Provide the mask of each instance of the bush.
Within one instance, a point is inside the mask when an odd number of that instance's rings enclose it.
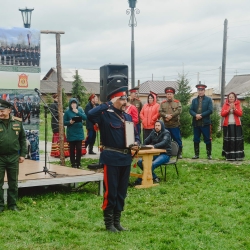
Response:
[[[212,138],[216,138],[221,137],[220,126],[221,117],[219,113],[219,108],[216,106],[214,106],[214,109],[212,115],[209,117],[211,117],[212,131]]]
[[[242,125],[244,140],[245,142],[250,143],[250,107],[248,106],[243,106],[243,115],[241,119],[242,123]]]
[[[192,117],[189,113],[190,106],[188,105],[184,106],[182,106],[182,113],[180,115],[180,120],[181,126],[180,126],[182,138],[186,138],[192,135],[193,134],[192,123]]]

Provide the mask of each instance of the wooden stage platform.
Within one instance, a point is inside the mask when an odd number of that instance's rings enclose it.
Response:
[[[49,163],[47,165],[48,170],[56,172],[56,177],[53,177],[47,173],[43,172],[25,176],[25,174],[42,171],[45,164],[43,161],[35,161],[26,159],[23,163],[19,164],[19,168],[18,187],[21,188],[25,187],[44,186],[60,184],[79,183],[95,182],[99,182],[99,194],[103,196],[103,173],[97,173],[93,171],[84,170],[80,169],[72,168],[56,165]],[[3,187],[5,194],[6,199],[8,185],[6,175],[5,180]]]

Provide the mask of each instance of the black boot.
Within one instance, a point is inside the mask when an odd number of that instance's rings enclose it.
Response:
[[[119,232],[114,226],[114,215],[113,210],[104,210],[103,212],[104,216],[104,220],[106,228],[107,231],[114,232]]]
[[[178,155],[178,159],[182,159],[182,147],[179,147]]]
[[[89,144],[89,154],[96,155],[95,151],[94,153],[93,150],[93,144]]]
[[[121,226],[120,221],[121,215],[121,211],[116,211],[115,209],[114,214],[114,227],[119,231],[127,231],[127,229],[125,229],[125,228]]]
[[[191,158],[194,159],[199,159],[199,143],[194,142],[194,148],[195,156]]]
[[[207,158],[207,159],[211,160],[212,159],[211,152],[212,148],[212,144],[210,143],[208,144],[206,144]]]

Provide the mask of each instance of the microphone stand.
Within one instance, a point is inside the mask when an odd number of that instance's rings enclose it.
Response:
[[[27,175],[25,176],[39,173],[43,173],[44,172],[46,176],[47,173],[51,176],[55,178],[56,176],[56,172],[52,171],[49,171],[47,167],[47,113],[48,109],[50,110],[48,106],[41,97],[39,93],[40,101],[41,99],[44,105],[45,122],[45,166],[44,166],[42,171],[35,172],[24,174]],[[55,116],[54,118],[56,119]]]

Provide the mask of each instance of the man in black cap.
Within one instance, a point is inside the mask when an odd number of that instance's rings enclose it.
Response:
[[[190,107],[190,113],[193,118],[193,122],[192,122],[194,134],[194,148],[195,154],[193,158],[191,159],[198,159],[199,157],[199,149],[200,137],[202,133],[204,139],[204,143],[206,144],[207,157],[210,161],[212,158],[211,153],[212,149],[211,138],[211,129],[210,131],[211,122],[210,115],[211,115],[213,111],[213,107],[212,100],[210,97],[205,96],[205,89],[207,86],[203,84],[197,84],[196,87],[198,92],[198,96],[192,100],[192,103]]]
[[[163,101],[160,105],[160,110],[159,110],[161,118],[163,119],[165,127],[170,133],[173,140],[177,142],[179,146],[178,158],[182,160],[182,141],[180,127],[180,115],[182,111],[182,107],[180,101],[175,99],[174,100],[175,89],[171,87],[166,87],[165,89],[166,97],[167,99]]]
[[[0,212],[4,212],[4,191],[2,188],[4,181],[5,171],[7,172],[8,184],[9,187],[7,193],[7,204],[9,209],[14,211],[18,211],[17,205],[18,187],[18,181],[19,163],[22,163],[27,152],[26,143],[26,137],[24,129],[22,123],[22,119],[10,115],[11,111],[11,104],[3,99],[0,99]]]
[[[125,135],[125,121],[132,121],[132,117],[124,112],[126,108],[127,96],[126,92],[128,87],[121,87],[108,92],[107,102],[101,104],[88,112],[88,118],[93,124],[97,123],[100,130],[101,144],[102,142],[103,149],[100,155],[100,162],[104,167],[104,188],[105,190],[102,208],[104,213],[104,220],[107,231],[116,232],[125,230],[120,224],[120,219],[124,206],[124,201],[126,196],[130,173],[132,158],[130,148],[126,148]],[[134,145],[138,145],[140,142],[137,132],[134,130],[135,135],[134,140]]]

